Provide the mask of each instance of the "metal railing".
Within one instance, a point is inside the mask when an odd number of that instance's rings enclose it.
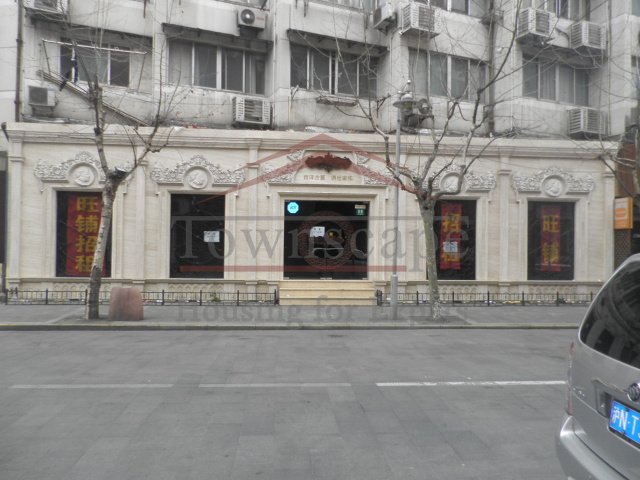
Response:
[[[185,292],[174,292],[164,290],[158,291],[150,291],[142,292],[142,300],[145,305],[158,305],[162,306],[169,305],[177,306],[184,305],[263,305],[276,305],[280,302],[276,289],[271,293],[244,293],[239,291],[233,292],[207,292],[202,290]],[[8,305],[70,305],[77,304],[82,305],[86,304],[88,297],[88,290],[81,291],[41,290],[22,290],[15,288],[4,291],[4,303]],[[100,304],[109,304],[110,292],[101,290],[99,300]]]
[[[570,294],[558,292],[542,294],[538,293],[492,293],[488,291],[484,293],[440,293],[441,304],[484,305],[488,306],[495,305],[519,305],[523,306],[532,305],[587,305],[591,303],[594,296],[594,292],[578,294]],[[409,304],[420,305],[429,303],[429,293],[411,292],[398,293],[398,303],[403,304]],[[383,291],[377,290],[376,295],[378,306],[389,304],[390,300],[384,296]]]

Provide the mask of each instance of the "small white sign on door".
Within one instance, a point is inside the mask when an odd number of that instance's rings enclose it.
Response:
[[[209,243],[219,243],[220,241],[220,232],[218,231],[204,231],[204,242]]]
[[[324,237],[325,233],[325,227],[323,226],[315,226],[311,228],[310,233],[310,237]]]

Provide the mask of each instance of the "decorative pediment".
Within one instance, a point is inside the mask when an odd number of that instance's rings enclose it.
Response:
[[[190,159],[175,166],[175,168],[166,168],[157,166],[151,170],[150,178],[158,184],[184,184],[196,189],[202,189],[212,184],[239,184],[243,182],[245,178],[244,170],[240,168],[233,170],[224,170],[218,165],[214,164],[200,155],[196,155]]]
[[[473,170],[468,170],[464,176],[461,191],[472,192],[486,192],[494,190],[496,186],[496,179],[494,173],[488,172],[483,175],[476,174]],[[433,186],[434,190],[440,190],[453,192],[457,190],[458,183],[464,166],[460,165],[451,164],[438,174],[433,181]]]
[[[86,151],[79,153],[73,158],[57,164],[54,164],[40,160],[34,168],[34,174],[42,183],[41,192],[43,189],[44,182],[73,182],[79,186],[84,187],[89,187],[94,184],[96,177],[100,183],[104,182],[106,178],[100,164],[99,160]]]
[[[535,174],[530,176],[522,175],[517,173],[513,175],[512,186],[517,192],[524,193],[544,193],[551,197],[558,197],[565,193],[591,193],[595,188],[595,181],[591,175],[585,175],[578,178],[558,167],[553,166],[544,170],[540,170]]]

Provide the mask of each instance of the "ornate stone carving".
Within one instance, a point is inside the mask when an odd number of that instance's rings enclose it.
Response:
[[[267,183],[271,183],[275,184],[282,183],[288,184],[293,183],[294,175],[295,177],[296,170],[292,170],[281,166],[277,166],[272,164],[263,165],[261,174],[265,179]],[[272,177],[271,173],[281,168],[283,172],[281,175],[273,176]]]
[[[375,171],[367,167],[361,167],[361,173],[364,179],[365,185],[389,185],[393,184],[394,180],[393,175],[386,169]]]
[[[549,196],[557,197],[565,193],[589,193],[595,189],[595,181],[591,175],[585,175],[579,178],[574,177],[573,175],[557,167],[553,166],[544,170],[540,170],[536,174],[529,176],[518,174],[513,174],[512,187],[518,192],[543,192]]]
[[[238,184],[243,182],[245,178],[244,169],[228,170],[222,170],[220,166],[214,164],[200,155],[196,155],[190,159],[175,166],[175,168],[165,168],[157,166],[152,169],[150,175],[151,179],[158,184],[186,184],[193,188],[199,189],[204,188],[211,183],[216,184]]]
[[[80,186],[86,187],[91,186],[94,182],[97,175],[100,182],[105,182],[105,175],[101,167],[99,160],[93,157],[87,150],[79,153],[73,158],[58,164],[53,164],[40,160],[34,168],[34,175],[42,182],[67,182],[72,181]]]
[[[287,155],[288,160],[292,162],[298,162],[302,160],[305,156],[306,152],[306,150],[298,150]]]
[[[367,163],[370,159],[368,156],[363,153],[357,152],[356,151],[353,155],[355,160],[354,164],[355,163],[358,165],[363,165]]]
[[[494,173],[488,172],[484,175],[479,175],[469,169],[464,176],[461,191],[474,192],[491,191],[495,189],[496,185],[496,179]],[[451,164],[444,169],[433,181],[433,186],[434,190],[440,190],[454,192],[457,188],[459,179],[464,167],[460,165]]]

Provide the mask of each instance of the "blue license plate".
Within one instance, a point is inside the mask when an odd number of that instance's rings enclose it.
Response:
[[[609,428],[623,436],[625,438],[637,444],[640,444],[640,413],[613,400],[611,408],[609,423]]]

